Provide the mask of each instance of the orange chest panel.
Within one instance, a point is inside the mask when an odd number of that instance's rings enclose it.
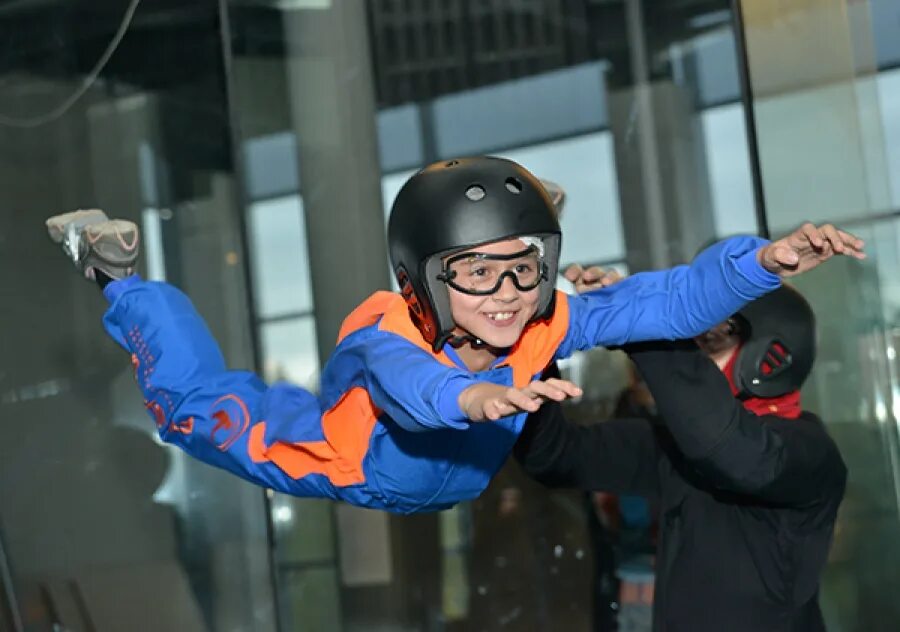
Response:
[[[565,293],[557,292],[555,311],[551,319],[529,324],[518,341],[502,364],[512,368],[515,386],[521,388],[527,385],[553,361],[556,352],[568,330],[569,320],[568,302]],[[443,350],[436,354],[422,336],[410,317],[405,302],[399,294],[382,291],[374,294],[361,304],[344,322],[338,340],[363,327],[373,325],[380,320],[379,329],[397,334],[434,357],[436,361],[455,368],[459,368]]]

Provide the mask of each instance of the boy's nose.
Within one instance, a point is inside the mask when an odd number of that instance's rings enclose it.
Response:
[[[512,274],[504,274],[501,279],[501,285],[493,295],[494,300],[509,302],[515,300],[518,296],[518,288],[514,285]]]

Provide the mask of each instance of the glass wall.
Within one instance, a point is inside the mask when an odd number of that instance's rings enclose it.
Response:
[[[167,278],[190,294],[235,367],[254,365],[241,224],[242,194],[237,174],[218,3],[127,3],[13,3],[0,8],[0,162],[0,314],[0,413],[4,434],[0,447],[0,630],[275,630],[264,492],[160,444],[136,387],[128,355],[105,335],[100,321],[106,303],[95,284],[84,281],[47,236],[43,222],[48,216],[79,208],[104,208],[112,215],[144,223],[147,258],[141,270],[153,278]]]
[[[900,252],[895,216],[900,198],[898,6],[893,1],[833,2],[817,13],[802,1],[746,12],[764,199],[755,201],[730,1],[665,2],[568,0],[242,0],[79,7],[28,0],[0,9],[0,147],[0,250],[3,306],[0,417],[8,422],[0,453],[0,629],[189,630],[586,630],[617,611],[623,624],[647,630],[653,571],[646,555],[620,571],[626,587],[610,596],[602,514],[610,499],[576,492],[548,492],[508,464],[480,499],[437,515],[397,516],[267,492],[198,462],[156,440],[125,355],[102,331],[103,298],[76,274],[44,233],[45,216],[78,207],[99,207],[142,223],[145,245],[142,274],[182,287],[206,318],[231,367],[255,369],[269,381],[287,380],[314,390],[344,315],[374,290],[393,287],[383,237],[388,208],[407,177],[430,161],[485,152],[509,157],[567,189],[562,262],[594,263],[634,271],[684,262],[713,237],[756,232],[759,203],[773,232],[785,231],[802,219],[836,219],[873,241],[873,264],[837,266],[802,281],[822,320],[823,354],[806,396],[830,423],[853,473],[824,592],[826,612],[835,630],[863,629],[867,614],[892,612],[900,448],[896,424],[898,290],[891,271]],[[599,351],[573,358],[562,368],[586,390],[568,414],[584,424],[608,418],[632,376],[621,354]],[[814,41],[842,42],[840,52],[783,45],[783,35],[797,30]]]
[[[568,190],[563,243],[563,262],[599,263],[630,271],[684,261],[713,236],[757,231],[729,2],[698,2],[670,8],[657,3],[533,2],[405,2],[383,0],[368,2],[229,3],[234,94],[241,133],[256,312],[265,375],[315,387],[319,363],[333,348],[338,323],[367,293],[392,285],[383,245],[376,244],[394,196],[411,173],[432,160],[487,153],[510,157]],[[316,629],[589,629],[595,616],[593,585],[596,499],[576,492],[550,492],[524,477],[514,464],[504,469],[481,499],[437,516],[396,517],[316,501],[274,496],[275,569],[286,630],[312,623]],[[572,359],[564,369],[588,391],[570,414],[588,424],[607,417],[630,376],[619,354],[599,352]],[[630,598],[632,617],[648,617],[647,592]]]
[[[819,320],[819,358],[804,392],[804,404],[822,416],[839,445],[849,470],[847,493],[839,515],[832,555],[822,586],[822,605],[830,630],[892,629],[899,614],[894,593],[900,579],[900,548],[897,544],[899,472],[896,340],[899,295],[895,276],[898,256],[898,137],[897,118],[900,4],[889,0],[822,2],[742,3],[745,18],[753,102],[768,223],[775,235],[788,231],[802,219],[834,222],[866,238],[870,257],[865,263],[843,262],[800,277],[797,285],[811,301]]]

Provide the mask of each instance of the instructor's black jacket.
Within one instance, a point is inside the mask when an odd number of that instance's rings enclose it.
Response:
[[[724,375],[693,343],[652,343],[632,347],[629,352],[655,398],[662,423],[657,425],[642,419],[617,419],[585,427],[566,422],[559,405],[550,401],[530,418],[514,452],[527,473],[546,484],[659,498],[660,522],[653,630],[669,632],[824,631],[817,597],[819,580],[827,557],[838,507],[844,494],[847,471],[837,448],[818,418],[806,411],[797,419],[755,415],[745,410],[732,395]]]

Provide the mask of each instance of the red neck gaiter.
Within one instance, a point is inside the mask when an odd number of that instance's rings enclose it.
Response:
[[[785,418],[796,419],[801,415],[800,390],[795,390],[781,396],[770,398],[750,397],[740,400],[745,409],[758,415],[773,415]],[[729,360],[723,369],[733,395],[737,396],[738,390],[734,381],[733,372],[740,349],[739,347]]]

